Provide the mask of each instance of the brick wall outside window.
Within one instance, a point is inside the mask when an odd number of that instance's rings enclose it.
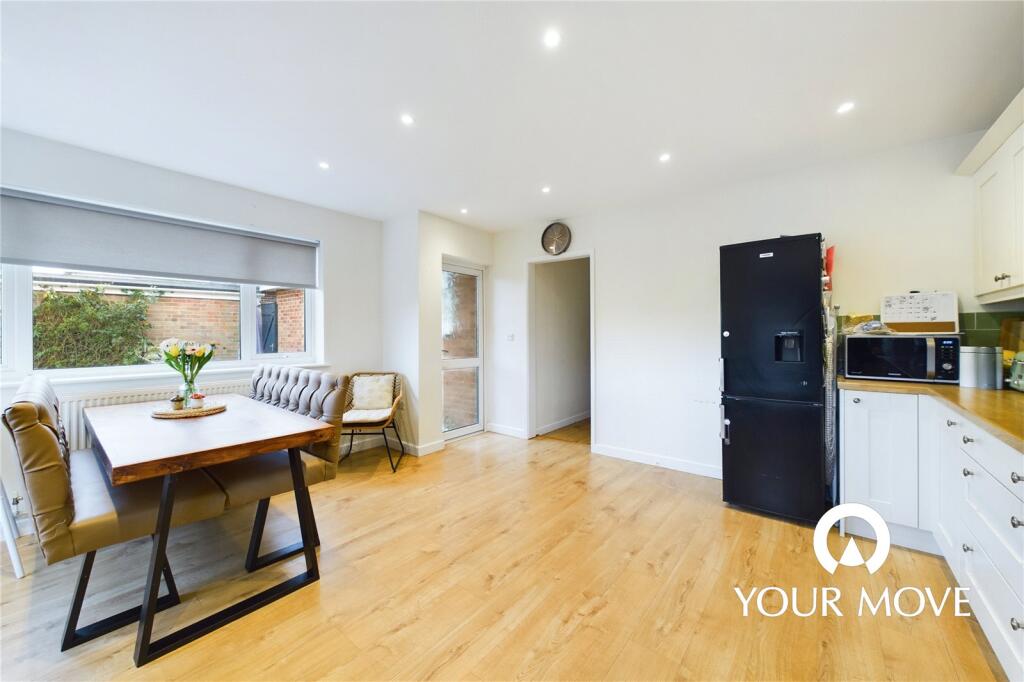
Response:
[[[167,338],[174,337],[201,342],[208,342],[217,345],[215,360],[237,360],[240,356],[240,301],[236,298],[203,298],[160,296],[149,306],[146,317],[151,327],[146,337],[154,347]],[[33,293],[34,305],[41,299],[43,292],[36,289]],[[121,294],[104,294],[111,300],[124,299]]]
[[[238,300],[160,297],[148,309],[148,319],[151,327],[148,337],[155,344],[170,336],[202,342],[214,343],[217,347],[214,360],[237,360],[240,356],[240,330],[239,315],[240,305]]]

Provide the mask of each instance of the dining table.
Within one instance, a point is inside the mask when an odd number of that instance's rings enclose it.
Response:
[[[208,403],[226,406],[220,413],[188,418],[168,419],[154,418],[154,412],[166,409],[167,401],[85,407],[84,423],[111,486],[120,486],[151,478],[162,478],[161,494],[139,620],[134,657],[137,666],[141,666],[297,590],[320,579],[316,551],[316,525],[308,489],[305,482],[300,451],[332,437],[333,425],[240,395],[230,394],[207,397]],[[176,477],[179,473],[287,449],[301,536],[301,547],[306,571],[159,638],[152,641],[154,617],[159,608],[158,598],[174,502]]]

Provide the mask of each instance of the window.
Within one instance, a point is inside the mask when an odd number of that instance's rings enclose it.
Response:
[[[163,338],[176,337],[215,344],[217,360],[237,360],[240,356],[240,286],[238,285],[33,267],[32,297],[33,313],[33,369],[100,367],[162,363],[158,347]]]
[[[3,265],[0,282],[0,365],[17,376],[36,370],[89,370],[92,375],[104,375],[95,368],[136,368],[132,371],[165,371],[158,344],[165,338],[175,337],[215,344],[217,349],[212,366],[243,366],[275,358],[306,362],[315,359],[309,342],[314,298],[307,289],[127,274],[115,274],[83,269]]]
[[[256,354],[275,353],[301,353],[305,351],[305,290],[266,286],[260,286],[257,291],[257,310],[258,332]]]

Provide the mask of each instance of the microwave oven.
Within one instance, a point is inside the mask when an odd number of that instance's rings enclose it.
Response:
[[[960,340],[958,336],[920,335],[862,335],[848,335],[845,340],[845,359],[844,376],[848,378],[949,383],[959,383],[959,366]]]

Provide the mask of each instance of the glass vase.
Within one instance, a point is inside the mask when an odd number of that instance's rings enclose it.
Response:
[[[191,406],[192,402],[192,395],[197,392],[196,382],[183,381],[178,390],[178,395],[184,398],[184,403],[183,407],[187,408]]]

